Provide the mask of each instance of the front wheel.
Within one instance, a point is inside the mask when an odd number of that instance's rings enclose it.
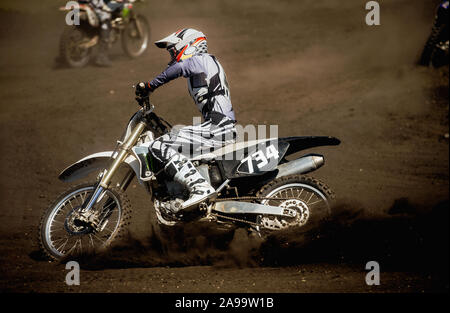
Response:
[[[39,232],[39,236],[40,246],[42,250],[50,259],[59,260],[69,255],[77,254],[94,253],[105,249],[122,233],[126,225],[131,208],[130,204],[124,193],[115,188],[106,190],[100,201],[94,205],[93,209],[98,211],[101,227],[95,231],[92,227],[78,223],[76,217],[86,199],[90,196],[95,189],[95,184],[82,184],[71,189],[65,192],[61,195],[51,204],[42,217]]]
[[[147,48],[150,37],[150,28],[146,18],[142,15],[138,15],[131,19],[123,31],[122,36],[122,47],[125,53],[131,58],[136,58],[140,56],[144,53]]]
[[[289,175],[274,180],[264,186],[257,194],[258,197],[271,198],[273,199],[262,200],[260,204],[282,207],[294,211],[296,216],[287,218],[281,218],[277,216],[263,215],[258,216],[257,222],[263,226],[257,228],[261,235],[268,234],[273,231],[296,228],[301,227],[322,221],[330,216],[332,203],[334,199],[334,194],[328,186],[322,182],[309,176],[303,175]]]

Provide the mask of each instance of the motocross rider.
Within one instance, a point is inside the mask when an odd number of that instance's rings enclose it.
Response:
[[[440,31],[444,31],[444,38],[448,39],[449,26],[448,28],[449,20],[449,8],[450,4],[448,0],[445,0],[440,3],[438,7],[434,18],[434,22],[431,34],[428,39],[424,49],[421,55],[419,62],[420,65],[429,66],[431,61],[432,49],[433,45],[437,44],[437,37]]]
[[[118,10],[122,10],[124,5],[123,0],[90,0],[91,5],[94,7],[94,10],[98,17],[100,22],[100,35],[99,50],[97,56],[95,60],[95,65],[103,67],[107,67],[111,66],[111,62],[108,55],[109,45],[109,41],[111,29],[111,23],[112,13]]]
[[[190,197],[178,208],[170,208],[175,213],[180,209],[193,208],[214,194],[215,190],[201,175],[185,155],[181,154],[181,149],[188,148],[192,154],[192,147],[196,152],[207,149],[212,150],[234,142],[236,138],[235,116],[230,98],[230,93],[225,73],[217,59],[213,55],[208,54],[206,37],[203,33],[194,29],[184,28],[160,40],[155,42],[156,47],[168,50],[171,58],[167,68],[150,82],[141,82],[136,85],[136,95],[144,96],[166,83],[181,76],[187,78],[188,90],[204,119],[204,122],[198,125],[184,127],[177,131],[173,131],[158,138],[150,145],[149,149],[152,154],[165,165],[165,172],[175,181],[185,186],[190,193]]]

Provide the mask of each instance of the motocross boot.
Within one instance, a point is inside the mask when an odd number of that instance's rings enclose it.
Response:
[[[109,28],[107,29],[102,28],[100,32],[100,35],[99,50],[95,60],[95,64],[100,67],[111,67],[112,63],[108,56],[109,44],[109,38],[110,32]]]
[[[190,193],[189,199],[183,202],[182,206],[177,209],[177,210],[191,209],[196,207],[214,194],[215,190],[201,174],[197,170],[191,162],[184,156],[178,153],[177,155],[173,156],[165,167],[165,171],[171,176],[173,175],[174,181],[184,185]]]

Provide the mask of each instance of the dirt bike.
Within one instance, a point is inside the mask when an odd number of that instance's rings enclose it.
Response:
[[[419,64],[426,66],[432,65],[434,67],[439,67],[448,64],[449,52],[449,23],[448,19],[449,1],[443,1],[436,10],[434,23],[432,29],[431,33],[428,38],[424,48],[420,57]]]
[[[79,19],[79,25],[67,26],[61,35],[59,48],[60,52],[59,61],[66,64],[71,67],[78,68],[86,66],[92,58],[95,53],[95,47],[99,44],[100,34],[100,21],[89,1],[76,1],[80,4],[78,13]],[[120,39],[124,52],[131,58],[136,58],[142,55],[147,48],[150,37],[150,28],[147,19],[143,16],[138,14],[134,11],[133,6],[136,0],[123,1],[124,5],[122,10],[116,10],[112,12],[110,37],[107,44],[111,46]],[[65,6],[60,8],[61,11],[70,11],[74,8]]]
[[[156,114],[148,96],[136,97],[141,108],[131,117],[123,134],[113,151],[101,152],[89,155],[69,166],[60,173],[59,179],[65,182],[72,182],[98,173],[96,180],[70,188],[56,199],[48,208],[42,217],[39,230],[40,246],[47,256],[57,260],[73,254],[101,251],[111,246],[112,242],[126,229],[132,208],[125,192],[135,177],[149,196],[149,207],[153,205],[158,223],[163,229],[190,222],[216,223],[214,227],[226,229],[240,227],[262,237],[277,231],[302,227],[312,221],[325,219],[330,215],[334,194],[328,186],[319,180],[303,174],[319,169],[325,162],[322,154],[307,154],[289,161],[287,156],[312,147],[341,144],[337,138],[322,136],[267,138],[232,143],[208,152],[187,156],[200,173],[216,190],[214,194],[196,207],[178,211],[169,210],[171,205],[178,205],[189,197],[189,192],[182,186],[167,176],[164,166],[149,150],[149,145],[158,137],[174,129],[169,123]]]

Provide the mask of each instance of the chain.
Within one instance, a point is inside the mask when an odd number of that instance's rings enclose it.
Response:
[[[245,197],[237,197],[223,198],[215,199],[214,202],[221,202],[233,200],[245,201],[258,200],[288,200],[297,199],[295,198],[281,198],[265,197],[247,196]]]
[[[261,224],[260,224],[253,222],[242,219],[232,217],[228,216],[221,215],[216,213],[211,213],[208,215],[213,216],[214,216],[218,218],[231,220],[233,221],[245,223],[255,226],[258,226],[265,227]]]

